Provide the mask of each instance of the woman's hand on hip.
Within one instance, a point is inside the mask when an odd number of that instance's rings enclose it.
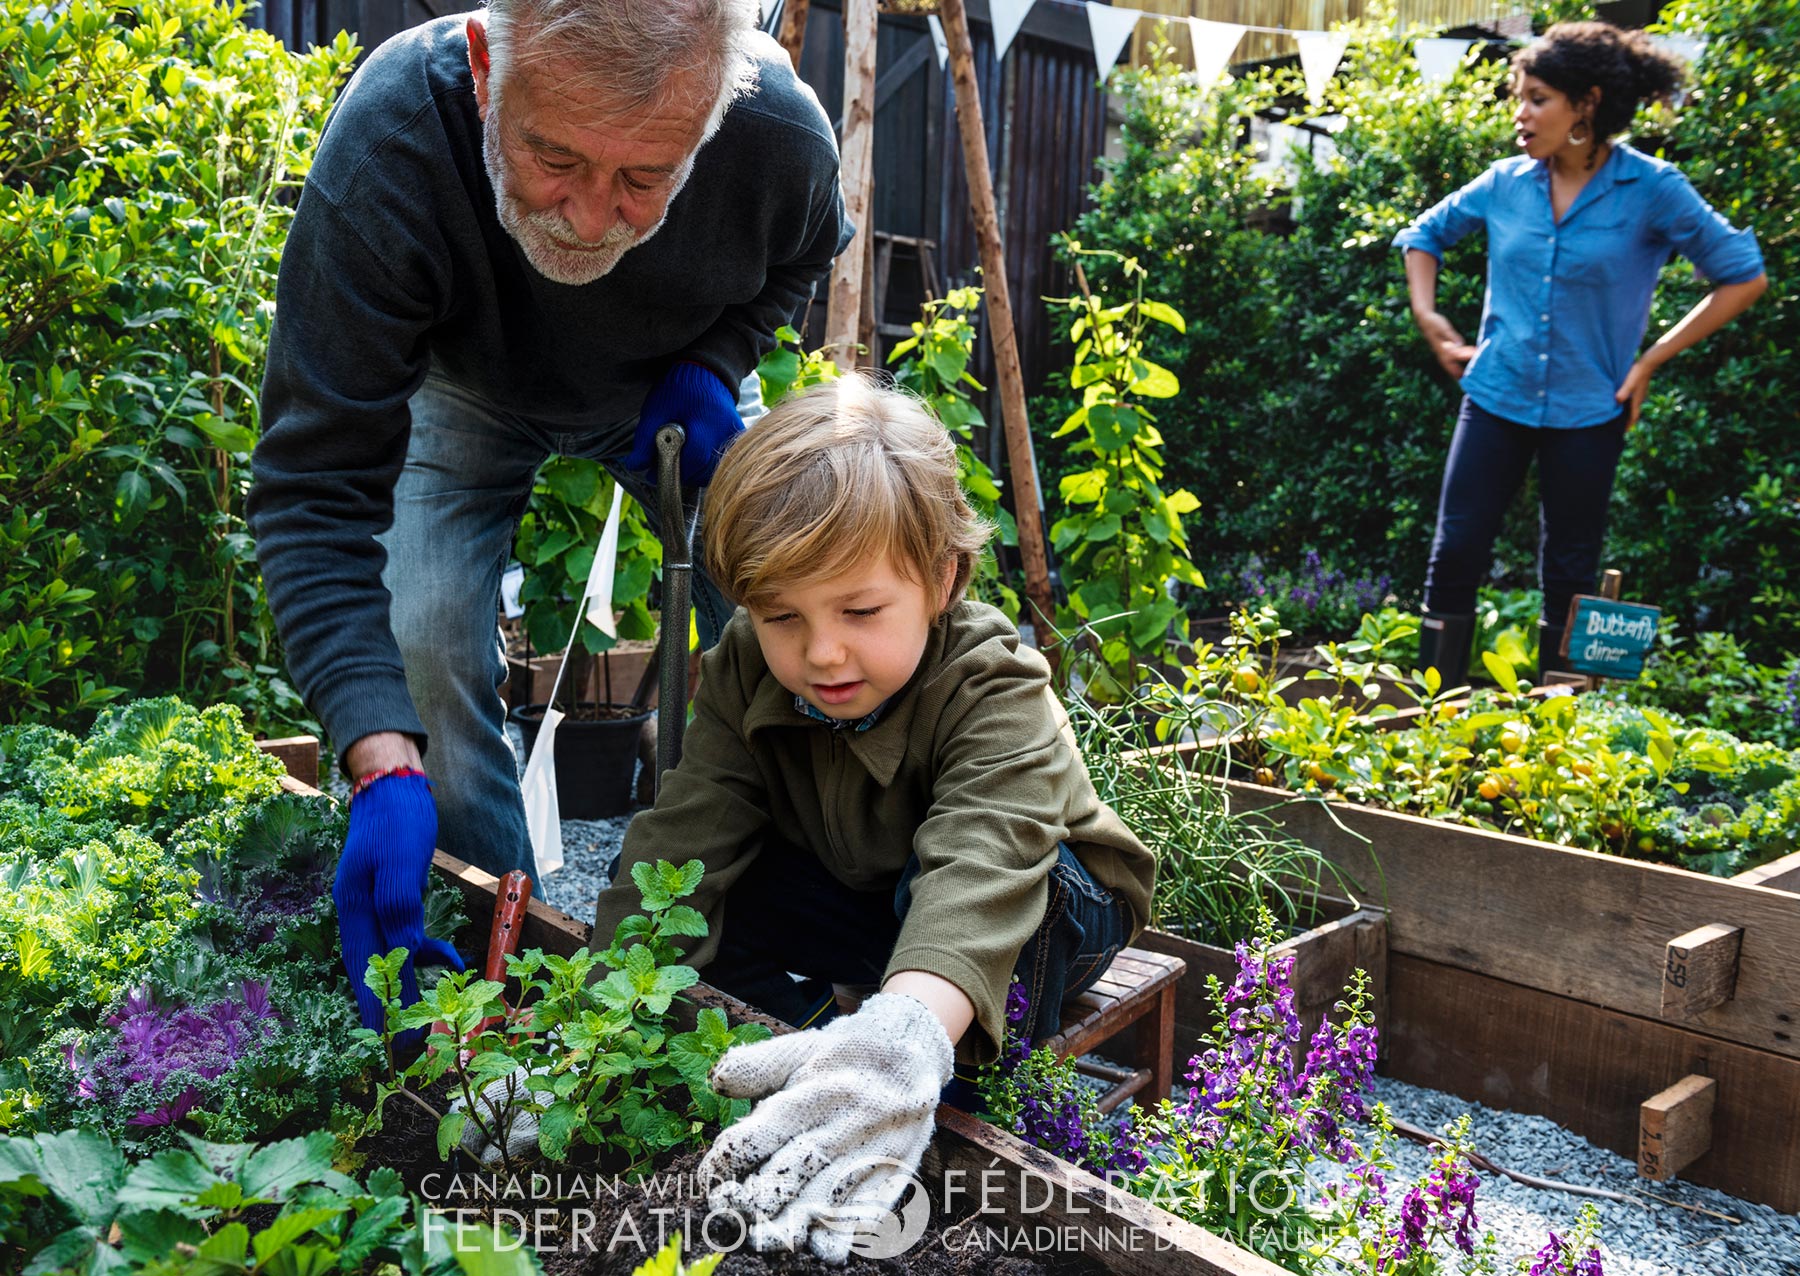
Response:
[[[1638,423],[1642,407],[1655,367],[1643,359],[1639,359],[1633,365],[1626,378],[1615,394],[1615,400],[1628,408],[1627,432]]]
[[[1433,354],[1445,372],[1454,380],[1460,380],[1476,352],[1475,347],[1466,343],[1460,334],[1446,318],[1436,311],[1415,316],[1416,321]]]

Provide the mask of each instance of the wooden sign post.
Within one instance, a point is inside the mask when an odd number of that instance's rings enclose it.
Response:
[[[939,14],[948,48],[965,173],[971,199],[971,213],[979,247],[1014,499],[1014,508],[1027,595],[1035,615],[1031,617],[1041,647],[1055,615],[1039,511],[1039,490],[1032,443],[1026,415],[1022,371],[1005,268],[1005,257],[998,219],[967,16],[963,0],[943,0]]]

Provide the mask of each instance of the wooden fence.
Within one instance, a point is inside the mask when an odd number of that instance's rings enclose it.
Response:
[[[1065,293],[1073,284],[1052,249],[1051,237],[1074,224],[1105,143],[1106,99],[1096,79],[1086,15],[1080,4],[1041,0],[1030,11],[1003,64],[995,58],[986,0],[969,0],[968,11],[1027,393],[1036,392],[1053,370],[1052,348],[1060,318],[1050,315],[1040,298]],[[924,19],[884,14],[878,48],[873,232],[932,240],[940,287],[979,282],[978,259],[949,76],[938,67]],[[835,119],[841,112],[844,44],[839,0],[813,0],[800,72]],[[896,266],[888,281],[883,317],[894,323],[917,317],[917,277]],[[993,369],[984,327],[973,375],[989,384]],[[816,313],[808,335],[823,333]]]

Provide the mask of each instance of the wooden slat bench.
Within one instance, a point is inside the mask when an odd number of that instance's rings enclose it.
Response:
[[[1083,1064],[1081,1070],[1114,1082],[1099,1102],[1101,1111],[1110,1112],[1134,1094],[1147,1090],[1146,1102],[1153,1104],[1169,1094],[1173,1081],[1172,1064],[1176,984],[1186,969],[1185,960],[1133,948],[1123,949],[1092,987],[1067,1003],[1058,1033],[1042,1042],[1064,1056],[1087,1054],[1135,1025],[1135,1038],[1126,1054],[1129,1070]]]

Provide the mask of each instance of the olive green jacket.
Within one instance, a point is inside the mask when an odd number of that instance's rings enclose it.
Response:
[[[747,614],[740,610],[706,657],[680,765],[666,775],[655,808],[638,815],[627,832],[614,886],[597,900],[595,943],[609,943],[619,922],[642,907],[629,870],[638,861],[701,859],[707,872],[692,902],[711,927],[688,957],[699,968],[712,959],[728,917],[728,892],[760,851],[765,829],[815,854],[834,877],[855,890],[892,890],[913,853],[921,864],[885,978],[905,969],[931,972],[955,984],[974,1004],[978,1031],[967,1034],[957,1054],[969,1063],[992,1059],[1002,1036],[1006,993],[1017,956],[1043,918],[1059,840],[1067,843],[1097,881],[1130,903],[1134,938],[1149,917],[1154,871],[1153,856],[1096,793],[1048,683],[1048,667],[999,610],[967,600],[936,621],[917,672],[865,731],[836,730],[795,710],[793,695],[768,670]]]

